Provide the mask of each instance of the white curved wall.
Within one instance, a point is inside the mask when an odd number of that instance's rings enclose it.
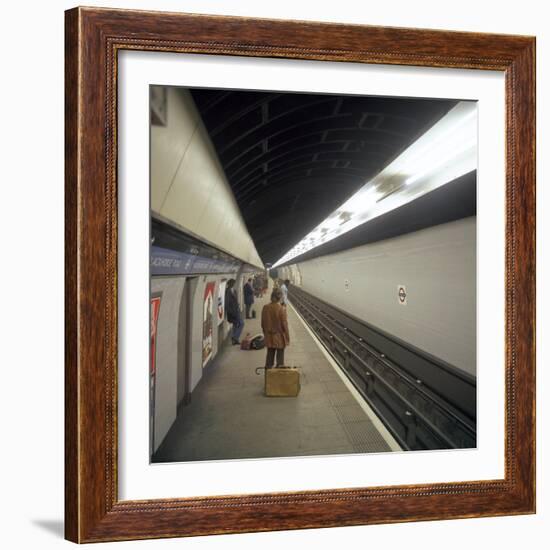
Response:
[[[476,374],[476,217],[471,217],[303,262],[297,264],[302,278],[302,288],[323,300],[471,374]],[[407,293],[407,305],[399,305],[397,293],[397,285],[405,285]],[[280,270],[280,277],[295,280],[295,268],[291,266]]]
[[[263,265],[241,215],[240,211],[208,135],[189,92],[185,89],[168,87],[167,92],[167,126],[151,125],[151,208],[153,212],[173,222],[181,228],[239,259],[263,269]]]

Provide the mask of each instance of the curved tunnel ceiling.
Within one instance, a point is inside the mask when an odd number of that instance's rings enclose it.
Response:
[[[257,92],[201,89],[190,90],[235,196],[250,234],[264,263],[274,263],[330,213],[388,164],[456,104],[456,100],[412,99],[314,94]]]

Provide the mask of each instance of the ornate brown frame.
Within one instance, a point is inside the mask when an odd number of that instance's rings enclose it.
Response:
[[[66,538],[76,542],[89,542],[304,528],[533,513],[535,509],[535,37],[348,25],[89,8],[76,8],[66,12],[66,403]],[[269,57],[479,69],[504,71],[506,86],[506,405],[505,478],[470,482],[263,494],[119,502],[117,494],[117,115],[117,52],[122,49]]]

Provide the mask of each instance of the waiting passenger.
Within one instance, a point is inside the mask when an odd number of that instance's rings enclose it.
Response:
[[[271,297],[271,303],[264,306],[262,312],[261,321],[265,344],[267,351],[265,367],[269,368],[273,367],[275,358],[277,367],[284,365],[284,349],[290,342],[286,310],[280,303],[282,296],[281,291],[277,289],[272,292]]]
[[[283,283],[280,288],[282,295],[281,304],[285,306],[288,304],[288,288],[290,284],[290,282],[287,278]]]
[[[227,282],[225,294],[225,308],[228,322],[232,324],[232,344],[235,345],[240,344],[239,339],[245,322],[242,319],[237,297],[234,289],[235,279],[229,279]]]
[[[254,290],[252,286],[252,278],[249,278],[243,288],[244,296],[245,309],[246,313],[245,312],[246,319],[251,319],[250,313],[250,309],[254,302]]]
[[[254,278],[253,283],[254,295],[259,298],[263,296],[265,289],[264,277],[260,274],[256,274]]]

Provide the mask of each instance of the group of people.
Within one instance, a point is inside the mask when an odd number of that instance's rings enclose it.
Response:
[[[285,280],[279,287],[275,286],[272,292],[269,304],[264,305],[262,309],[261,322],[265,346],[267,351],[265,367],[269,368],[284,365],[284,350],[290,344],[286,307],[288,303],[288,294],[289,280]],[[225,297],[225,307],[228,322],[232,324],[232,331],[231,336],[233,345],[240,344],[239,339],[244,326],[235,289],[235,279],[230,279],[227,283]],[[249,278],[243,288],[246,319],[250,318],[251,309],[254,302],[254,292],[253,279]]]
[[[257,297],[262,297],[267,290],[268,286],[268,281],[267,277],[265,273],[258,273],[260,274],[255,274],[252,282],[252,286],[254,291],[254,295]]]

